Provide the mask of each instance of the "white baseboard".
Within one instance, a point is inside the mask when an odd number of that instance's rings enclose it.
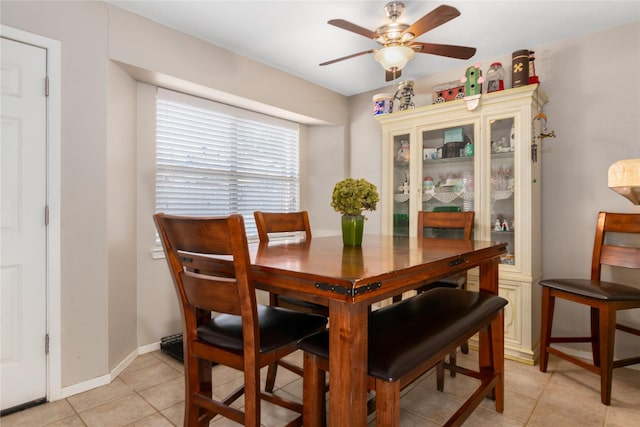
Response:
[[[139,350],[136,350],[131,353],[112,370],[110,374],[110,382],[112,381],[123,371],[132,363],[139,354]]]
[[[138,353],[139,355],[149,353],[160,349],[160,341],[158,342],[139,347],[138,349]]]
[[[160,349],[160,342],[154,343],[139,347],[122,360],[110,373],[96,378],[71,385],[72,386],[63,387],[59,396],[55,400],[62,399],[109,384],[133,362],[138,355],[149,353]]]
[[[107,374],[96,378],[71,385],[72,386],[63,387],[60,392],[59,399],[62,399],[84,392],[106,385],[110,383],[112,379],[111,374]]]

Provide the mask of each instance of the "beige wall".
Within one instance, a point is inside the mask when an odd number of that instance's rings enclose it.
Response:
[[[62,2],[25,2],[3,1],[0,5],[0,22],[5,25],[61,41],[62,56],[62,117],[61,324],[61,371],[63,388],[83,383],[98,385],[93,379],[104,378],[139,347],[156,343],[164,336],[179,331],[179,314],[164,260],[150,259],[155,237],[151,216],[153,212],[153,164],[155,152],[139,140],[150,129],[138,129],[137,102],[139,91],[135,80],[155,83],[307,124],[302,152],[315,158],[302,160],[302,164],[314,171],[323,158],[332,160],[332,172],[343,177],[348,118],[347,99],[343,96],[115,8],[96,1]],[[317,197],[305,197],[303,208],[311,210],[331,195],[324,180],[311,177],[303,170],[308,188],[303,187],[303,195],[312,193]],[[326,130],[312,133],[315,126]]]
[[[108,331],[109,367],[113,368],[125,359],[137,345],[136,327],[137,323],[137,286],[136,275],[137,263],[135,238],[136,234],[136,204],[137,192],[133,179],[136,175],[136,82],[116,64],[108,61],[107,124],[107,207],[108,293],[108,303],[109,321]]]
[[[550,100],[543,110],[548,117],[548,130],[554,130],[558,137],[544,140],[540,156],[542,163],[542,253],[543,277],[560,276],[589,277],[591,255],[597,212],[603,210],[640,213],[640,209],[607,187],[607,169],[616,160],[640,157],[640,138],[637,130],[640,117],[640,86],[632,71],[640,69],[640,21],[604,31],[543,46],[530,46],[536,53],[536,71]],[[383,92],[394,92],[395,88],[391,86],[350,98],[350,112],[351,170],[354,176],[363,176],[381,185],[381,138],[379,125],[371,113],[373,94]],[[584,334],[589,324],[588,311],[583,307],[575,307],[560,301],[555,330]],[[463,77],[467,64],[462,62],[458,69],[415,81],[415,105],[419,106],[431,103],[432,86]],[[637,349],[637,341],[626,334],[618,334],[617,357],[629,356],[632,345]],[[501,57],[478,59],[483,69],[496,60],[509,65],[512,59],[509,53]],[[640,310],[622,312],[620,316],[640,328]],[[371,232],[380,232],[380,214],[376,212],[371,215],[366,227]],[[624,276],[628,283],[640,283],[640,274]]]

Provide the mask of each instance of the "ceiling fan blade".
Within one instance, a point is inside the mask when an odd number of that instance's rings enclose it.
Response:
[[[328,65],[341,61],[359,56],[366,54],[373,53],[377,50],[373,49],[370,49],[370,50],[360,52],[346,56],[332,60],[321,63],[320,66]]]
[[[401,75],[401,70],[397,69],[395,69],[391,71],[387,70],[385,70],[385,79],[387,82],[390,81],[394,80],[400,77]]]
[[[409,46],[419,53],[424,53],[442,56],[459,59],[470,59],[476,52],[476,48],[452,45],[438,44],[415,42]]]
[[[348,21],[341,19],[333,19],[328,21],[328,24],[333,25],[337,27],[345,30],[350,31],[363,36],[374,40],[378,36],[375,32],[359,26]]]
[[[454,7],[446,5],[441,5],[424,16],[417,21],[404,31],[403,34],[410,33],[414,34],[414,38],[443,24],[460,15],[460,12]]]

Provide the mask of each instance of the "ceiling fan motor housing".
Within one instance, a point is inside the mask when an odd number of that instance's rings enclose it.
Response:
[[[391,1],[385,5],[384,9],[387,16],[388,17],[393,20],[397,19],[403,12],[405,7],[403,2],[397,1]]]

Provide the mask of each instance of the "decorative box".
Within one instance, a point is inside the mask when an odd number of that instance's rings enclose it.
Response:
[[[462,127],[458,128],[444,129],[444,144],[446,145],[447,143],[456,142],[463,142],[464,140],[464,131]]]
[[[442,157],[445,158],[461,157],[461,150],[464,150],[465,143],[461,141],[459,142],[452,142],[446,143],[443,147],[442,153]]]

